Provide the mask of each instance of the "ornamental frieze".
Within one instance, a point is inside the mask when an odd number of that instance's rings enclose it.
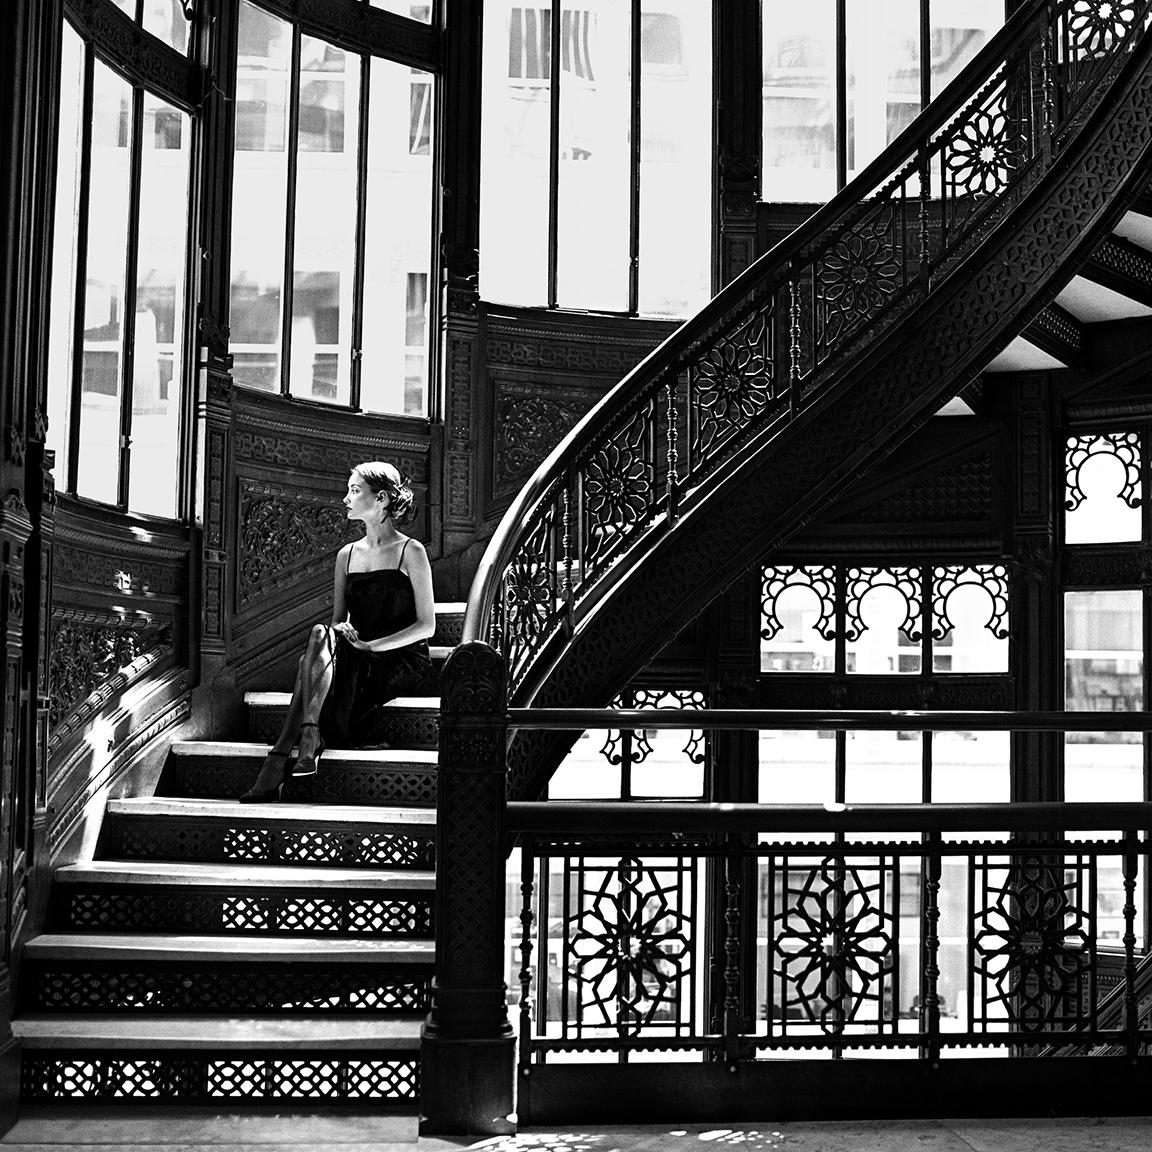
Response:
[[[237,594],[241,606],[266,591],[269,585],[286,572],[297,572],[309,562],[330,557],[342,544],[356,537],[338,500],[298,496],[249,484],[242,487],[239,514],[239,554]]]
[[[118,541],[103,539],[103,547],[117,548],[117,555],[99,552],[88,546],[77,547],[56,542],[53,558],[55,584],[81,588],[124,593],[147,594],[176,597],[184,593],[186,582],[186,553],[175,549],[166,550],[165,561],[132,554],[134,550]]]
[[[428,468],[424,449],[397,450],[385,437],[350,437],[341,429],[333,429],[331,438],[324,439],[308,439],[292,433],[237,428],[232,439],[234,459],[293,468],[303,468],[322,473],[339,472],[342,476],[356,464],[368,459],[387,459],[418,483],[426,482]],[[338,439],[340,451],[334,452],[333,439]]]

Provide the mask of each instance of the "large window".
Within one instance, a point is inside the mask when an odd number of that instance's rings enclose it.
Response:
[[[788,0],[762,0],[763,50],[763,198],[772,201],[824,201],[884,149],[919,113],[924,99],[936,96],[1004,21],[1004,0],[812,0],[800,5]]]
[[[63,33],[49,363],[49,445],[56,453],[58,486],[83,497],[138,512],[171,517],[178,515],[180,444],[184,371],[185,285],[188,237],[190,116],[112,70],[65,23]]]
[[[432,76],[415,68],[343,49],[245,1],[240,5],[231,262],[231,347],[236,381],[245,386],[380,412],[421,415],[427,410],[432,190]]]
[[[484,298],[505,303],[674,316],[688,315],[709,296],[713,109],[710,5],[691,0],[584,0],[576,8],[545,0],[529,7],[509,0],[486,0],[484,49],[480,287]]]

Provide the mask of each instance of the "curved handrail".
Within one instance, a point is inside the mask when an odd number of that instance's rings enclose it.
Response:
[[[1079,0],[1033,0],[1016,13],[935,101],[860,175],[789,237],[759,259],[637,366],[578,423],[537,469],[509,508],[485,552],[470,591],[462,637],[488,640],[506,656],[512,689],[524,684],[533,657],[560,627],[572,632],[605,572],[619,572],[640,539],[670,526],[725,465],[801,412],[846,363],[874,343],[894,322],[950,278],[965,257],[1057,161],[1063,145],[1096,108],[1103,91],[1148,27],[1151,0],[1102,7]]]

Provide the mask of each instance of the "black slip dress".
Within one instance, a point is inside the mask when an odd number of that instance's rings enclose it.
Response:
[[[398,696],[428,693],[432,668],[426,640],[379,653],[361,651],[338,635],[334,657],[333,680],[319,717],[320,732],[328,747],[375,747],[386,743],[384,703]],[[345,603],[351,623],[362,641],[370,641],[396,632],[417,622],[415,598],[410,578],[400,570],[407,545],[406,540],[396,568],[346,574]]]

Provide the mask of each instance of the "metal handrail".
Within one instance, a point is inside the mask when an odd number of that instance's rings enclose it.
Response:
[[[1107,713],[1076,711],[979,711],[772,709],[686,709],[511,708],[508,715],[510,728],[561,731],[596,729],[651,729],[891,731],[1152,732],[1152,716],[1145,712]]]
[[[755,262],[633,370],[574,427],[523,486],[489,543],[470,590],[462,638],[490,640],[507,658],[514,693],[543,644],[561,627],[572,630],[605,573],[619,580],[645,533],[667,526],[706,489],[717,472],[797,416],[836,374],[909,307],[931,296],[1010,208],[1052,167],[1063,142],[1094,110],[1100,94],[1147,27],[1148,0],[1108,33],[1086,30],[1075,0],[1035,0],[1023,6],[898,139],[802,227]],[[821,274],[863,248],[879,269],[885,292],[846,308],[834,302]],[[973,159],[973,146],[1004,147],[989,167]],[[691,430],[709,421],[707,437],[692,439]],[[689,428],[687,450],[680,448],[680,423]]]
[[[813,833],[981,832],[996,831],[1018,832],[1064,830],[1152,831],[1152,802],[1025,802],[1005,804],[858,804],[788,805],[675,801],[646,802],[533,801],[508,803],[506,829],[514,833],[581,835],[724,833],[754,832],[785,833],[794,838]]]

